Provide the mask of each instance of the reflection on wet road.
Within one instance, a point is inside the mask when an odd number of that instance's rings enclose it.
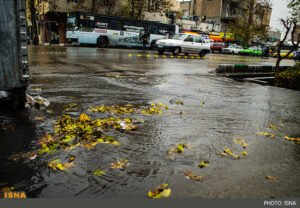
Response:
[[[283,136],[300,137],[300,92],[268,86],[238,82],[222,77],[215,76],[212,72],[219,63],[232,63],[238,56],[209,54],[205,59],[155,57],[156,53],[121,49],[72,48],[56,47],[30,47],[31,83],[28,92],[33,95],[40,95],[47,98],[52,104],[45,110],[10,111],[6,109],[0,109],[0,186],[14,186],[18,190],[26,191],[30,197],[80,197],[84,198],[109,197],[126,197],[145,198],[149,189],[167,182],[172,190],[171,198],[211,198],[294,197],[299,196],[300,148],[299,144],[284,140]],[[63,150],[31,160],[12,161],[7,159],[14,153],[29,151],[37,147],[37,140],[47,133],[52,134],[55,121],[64,113],[76,118],[82,113],[88,113],[93,120],[102,115],[90,113],[86,110],[92,106],[107,105],[122,105],[131,104],[143,108],[158,102],[168,105],[169,109],[162,114],[149,116],[141,114],[131,115],[136,119],[145,120],[136,131],[126,133],[117,131],[111,133],[122,145],[118,147],[98,144],[92,151],[80,147],[73,150],[72,155],[76,156],[75,166],[66,171],[54,171],[47,168],[47,163],[55,159],[66,160],[71,154]],[[168,150],[180,143],[188,144],[192,147],[173,158],[168,157]],[[108,168],[110,164],[121,158],[129,159],[129,166],[122,170]],[[237,155],[246,150],[249,155],[236,160],[221,154],[227,147]],[[194,174],[203,176],[203,181],[196,182],[186,179],[184,173],[190,169]],[[77,103],[79,107],[76,111],[66,112],[63,107],[69,103]],[[243,58],[236,63],[260,63],[259,58]],[[250,145],[245,149],[232,140],[241,138]],[[94,175],[92,171],[100,167],[105,169],[105,174],[99,177]],[[271,132],[276,135],[274,139],[258,135],[262,131]],[[202,169],[197,166],[201,160],[208,160],[210,165]],[[279,130],[272,130],[268,128],[269,123],[275,124]],[[263,64],[274,64],[274,59],[263,60]],[[265,180],[265,176],[276,176],[276,181]],[[283,61],[290,66],[291,61]],[[184,102],[175,104],[174,100]]]

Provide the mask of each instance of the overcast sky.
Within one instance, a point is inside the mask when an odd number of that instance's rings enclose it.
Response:
[[[282,30],[283,28],[283,27],[278,20],[281,18],[285,18],[285,17],[289,16],[289,8],[288,10],[287,5],[289,1],[290,0],[272,0],[272,13],[270,25],[272,29],[277,29]]]

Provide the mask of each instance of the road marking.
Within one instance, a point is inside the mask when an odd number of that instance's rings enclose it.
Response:
[[[38,54],[66,54],[66,52],[38,52]]]

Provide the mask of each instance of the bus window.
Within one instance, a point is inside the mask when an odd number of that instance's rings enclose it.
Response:
[[[108,18],[100,17],[96,17],[95,23],[95,27],[101,29],[109,29],[109,20]]]
[[[169,32],[168,27],[169,26],[161,25],[159,27],[159,34],[164,35],[168,33]]]
[[[81,15],[80,18],[79,23],[79,27],[81,31],[93,31],[95,26],[95,24],[94,17],[92,16],[85,16]]]
[[[149,24],[148,30],[150,34],[159,34],[159,30],[158,25],[153,24]]]
[[[77,24],[76,17],[73,17],[71,16],[67,18],[67,29],[68,31],[72,31],[76,29],[75,28]]]
[[[136,28],[136,25],[134,21],[127,21],[125,20],[123,24],[123,31],[132,32],[138,32]]]
[[[142,30],[147,31],[148,27],[147,23],[138,22],[137,21],[136,26],[139,30],[140,32]]]
[[[118,19],[111,19],[110,24],[111,28],[109,29],[116,30],[120,30],[118,31],[122,30],[122,21]]]

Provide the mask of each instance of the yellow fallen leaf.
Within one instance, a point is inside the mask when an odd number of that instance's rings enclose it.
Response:
[[[275,138],[275,135],[271,133],[267,132],[257,132],[257,134],[263,136],[268,137],[272,139]]]
[[[105,171],[104,171],[100,169],[96,169],[98,170],[95,170],[94,169],[93,174],[97,176],[101,176],[105,174]]]
[[[277,177],[273,176],[266,176],[265,178],[268,180],[273,181],[277,180]]]
[[[115,163],[112,163],[111,166],[112,169],[123,169],[126,167],[124,166],[128,166],[130,164],[128,163],[129,161],[125,159],[121,159]]]
[[[246,151],[244,151],[240,153],[244,156],[247,156],[248,154],[248,152]]]
[[[208,166],[209,165],[209,161],[204,161],[202,160],[198,165],[198,167],[203,168]]]
[[[171,190],[172,189],[168,188],[168,184],[163,184],[161,185],[154,190],[152,191],[153,190],[148,191],[148,197],[151,198],[155,199],[164,198],[168,198],[171,194]]]
[[[184,174],[188,180],[189,179],[195,181],[200,181],[204,178],[203,177],[199,175],[195,175],[190,171],[189,170],[184,173]]]
[[[232,157],[234,159],[240,159],[240,157],[232,152],[229,148],[225,148],[222,154],[223,155]]]
[[[83,113],[81,115],[80,113],[79,121],[82,122],[90,121],[90,117],[87,115]]]
[[[234,139],[233,141],[237,144],[241,145],[243,148],[246,148],[249,144],[246,143],[244,139]]]
[[[13,187],[2,187],[1,189],[0,187],[0,192],[10,192],[15,190],[15,188]]]
[[[274,130],[278,130],[276,126],[273,124],[269,123],[268,126],[270,129]]]
[[[48,167],[54,170],[58,170],[63,171],[69,168],[74,167],[74,164],[72,163],[66,163],[62,164],[60,161],[60,159],[56,159],[48,163]]]
[[[300,138],[294,138],[287,136],[285,136],[284,139],[288,141],[297,142],[295,143],[300,143]]]

